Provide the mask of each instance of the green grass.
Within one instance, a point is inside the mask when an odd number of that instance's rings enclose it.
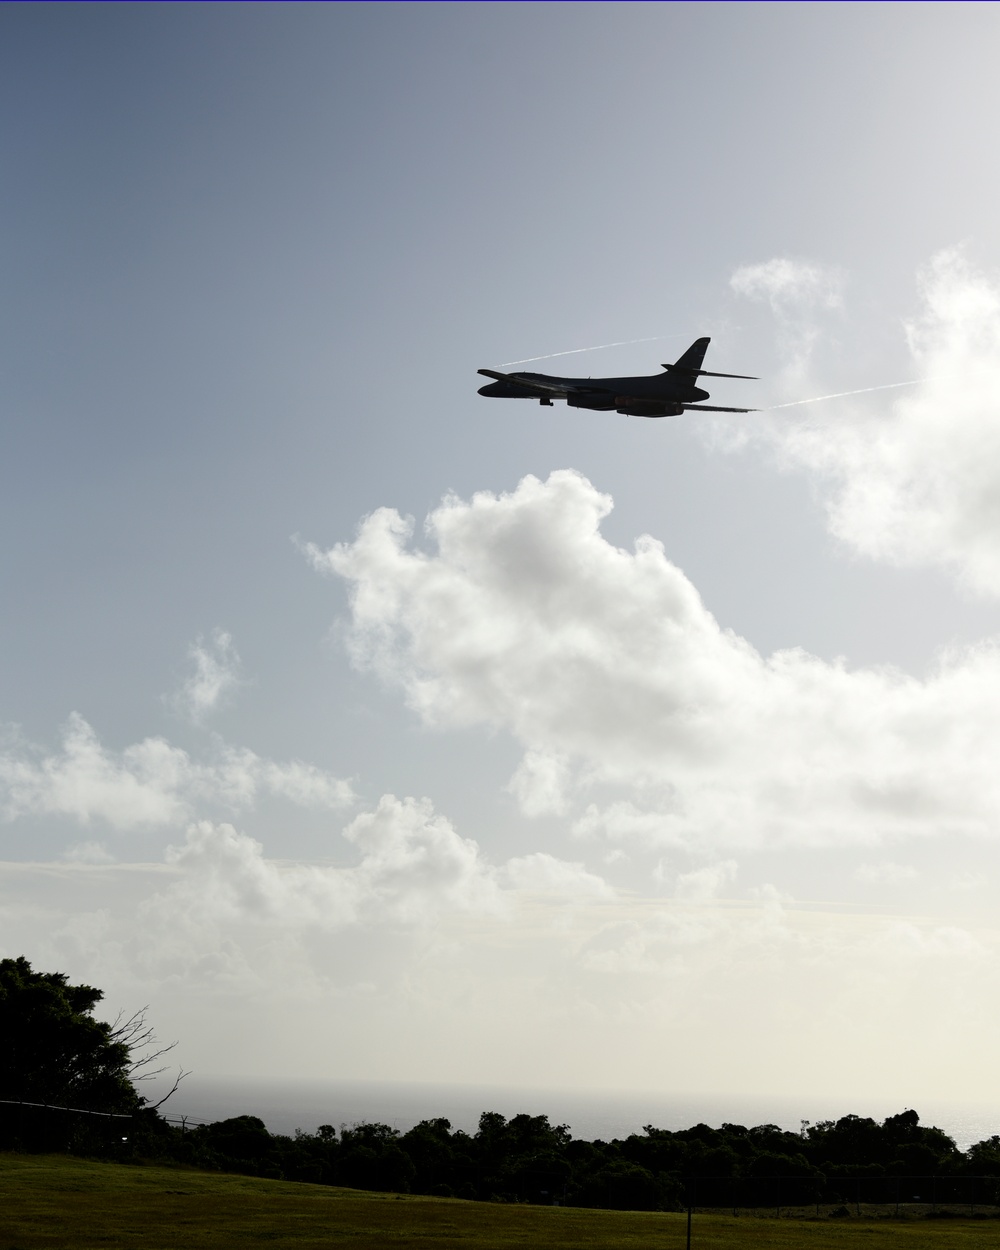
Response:
[[[0,1250],[242,1250],[246,1248],[360,1250],[377,1247],[464,1250],[503,1250],[508,1247],[550,1247],[554,1250],[684,1250],[686,1216],[674,1214],[638,1213],[517,1206],[384,1194],[168,1168],[104,1164],[63,1156],[0,1155]],[[995,1250],[1000,1222],[959,1219],[936,1221],[767,1219],[695,1214],[692,1250],[874,1250]]]

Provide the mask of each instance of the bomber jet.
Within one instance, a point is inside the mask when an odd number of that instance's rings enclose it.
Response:
[[[663,364],[664,373],[650,376],[610,378],[566,378],[526,372],[508,374],[481,368],[477,372],[496,381],[479,389],[479,395],[509,398],[536,398],[542,406],[551,406],[556,399],[565,400],[568,406],[603,411],[614,410],[624,415],[654,418],[680,415],[684,410],[741,413],[753,412],[757,409],[712,406],[699,402],[710,398],[709,393],[695,385],[697,377],[706,376],[758,380],[747,375],[715,373],[700,368],[711,338],[698,338],[673,364]]]

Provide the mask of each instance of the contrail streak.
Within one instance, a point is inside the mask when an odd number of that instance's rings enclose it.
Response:
[[[759,411],[771,411],[809,403],[884,390],[919,384],[923,379],[906,381],[865,388],[811,398],[772,406]]]
[[[507,362],[503,362],[502,367],[576,354],[624,345],[631,345],[681,337],[680,333],[670,335],[654,336],[599,345],[544,355]]]

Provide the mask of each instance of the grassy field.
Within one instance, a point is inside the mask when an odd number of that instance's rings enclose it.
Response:
[[[258,1246],[304,1250],[319,1246],[339,1250],[415,1247],[425,1250],[501,1250],[508,1247],[603,1248],[610,1250],[684,1250],[685,1215],[530,1207],[391,1195],[175,1169],[94,1163],[64,1156],[0,1155],[0,1250],[226,1250]],[[998,1220],[771,1219],[695,1214],[691,1250],[874,1250],[976,1250],[996,1247],[1000,1233]]]

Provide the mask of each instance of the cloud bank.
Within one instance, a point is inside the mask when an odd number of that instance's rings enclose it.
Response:
[[[746,1086],[819,1094],[838,1089],[869,1097],[907,1097],[961,1038],[963,1058],[939,1085],[971,1098],[993,1063],[998,935],[933,922],[798,912],[766,888],[741,906],[719,906],[711,897],[731,877],[732,865],[684,876],[676,901],[622,898],[577,866],[534,855],[493,866],[425,802],[386,797],[349,827],[357,855],[348,867],[281,863],[232,826],[198,823],[163,865],[0,865],[0,940],[7,949],[29,949],[40,966],[68,968],[109,989],[109,1003],[152,1000],[162,1030],[183,1038],[182,1059],[200,1072],[287,1072],[292,1027],[296,1073],[566,1085],[733,1090]]]

